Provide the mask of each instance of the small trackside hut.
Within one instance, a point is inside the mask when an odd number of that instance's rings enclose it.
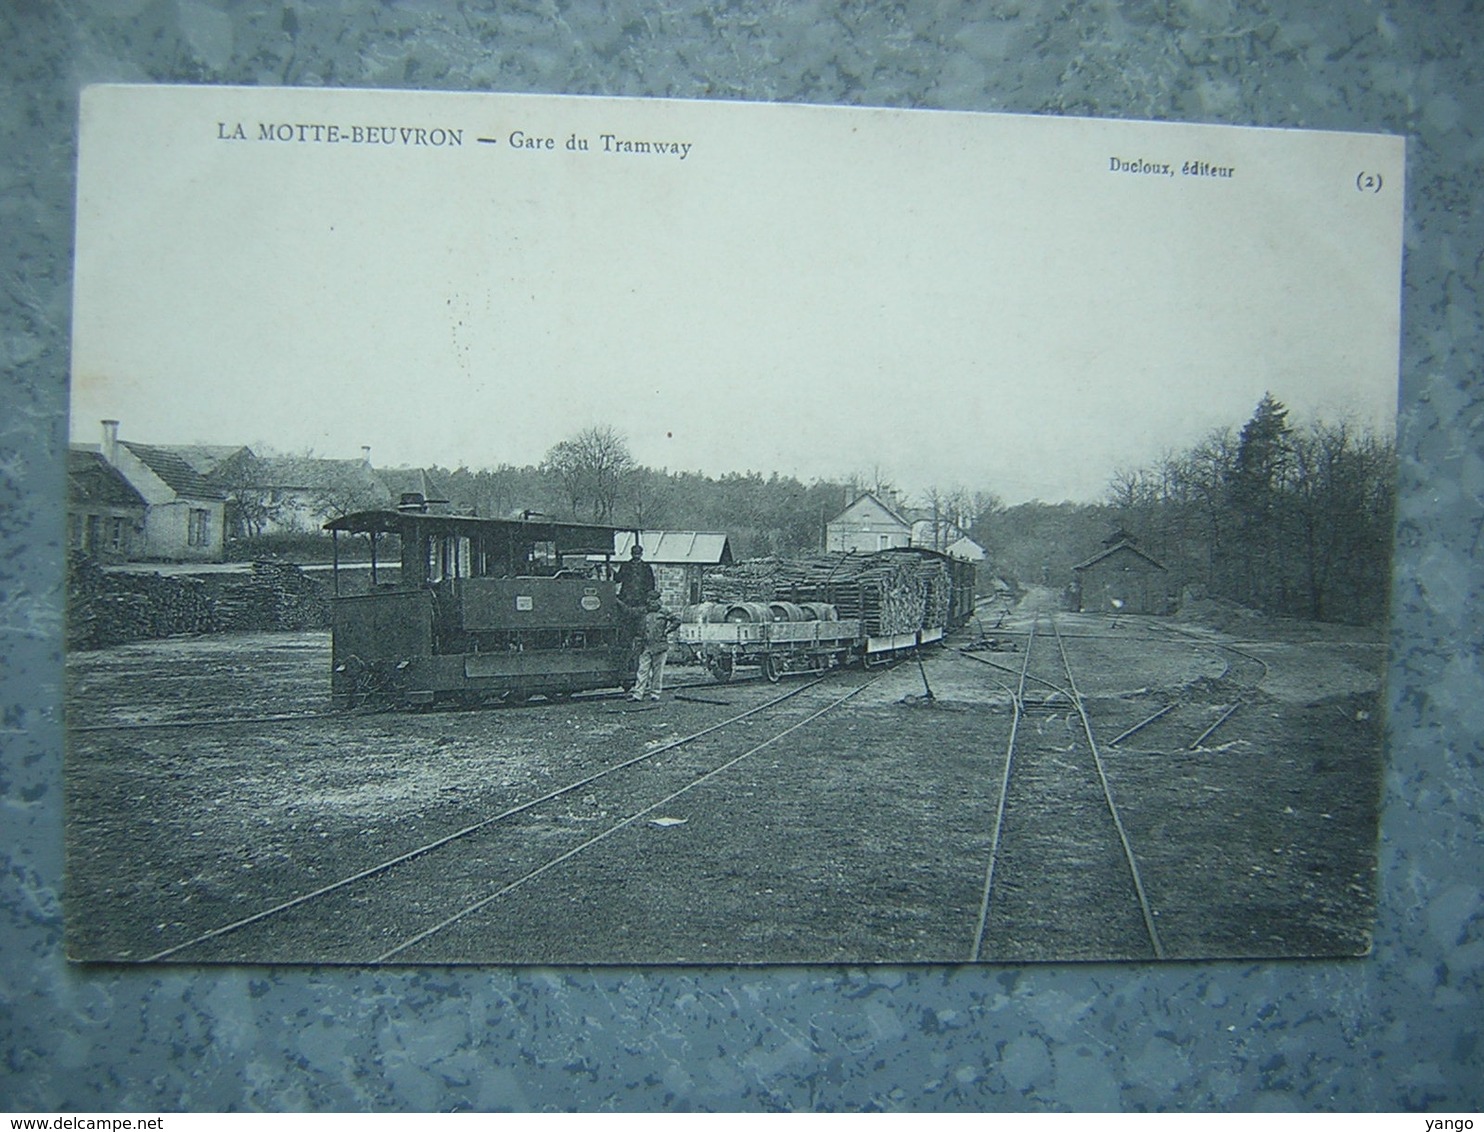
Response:
[[[351,707],[371,700],[396,705],[425,705],[442,701],[471,704],[491,699],[518,700],[536,694],[556,698],[578,691],[621,686],[630,679],[628,646],[621,629],[613,577],[614,527],[530,519],[492,519],[430,512],[416,499],[398,509],[356,512],[325,523],[335,543],[331,694],[335,707]],[[371,555],[369,592],[341,595],[341,536],[367,536]],[[379,560],[387,557],[399,568],[393,582]]]

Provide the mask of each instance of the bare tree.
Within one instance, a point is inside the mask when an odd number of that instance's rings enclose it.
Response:
[[[261,537],[269,524],[279,518],[283,503],[274,495],[264,461],[247,448],[213,472],[210,478],[226,493],[225,524],[231,538],[245,539]]]
[[[593,522],[608,522],[612,519],[626,475],[634,469],[634,463],[625,440],[612,426],[592,426],[554,446],[548,452],[542,468],[558,485],[575,519],[585,507]]]
[[[317,514],[332,518],[384,506],[388,501],[387,491],[358,460],[323,460],[318,482],[311,487],[311,506]]]

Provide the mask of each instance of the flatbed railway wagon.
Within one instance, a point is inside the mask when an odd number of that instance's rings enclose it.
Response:
[[[415,503],[397,510],[372,510],[341,516],[325,524],[335,541],[331,677],[332,704],[342,708],[373,700],[399,706],[523,699],[535,693],[557,698],[577,691],[621,687],[630,680],[630,649],[621,623],[613,575],[614,527],[523,519],[507,520],[434,513]],[[371,544],[370,585],[366,593],[342,594],[341,538],[366,535]],[[384,580],[393,572],[379,568],[378,554],[390,551],[397,568],[395,581]]]
[[[847,553],[740,566],[731,572],[736,585],[727,587],[752,596],[689,607],[677,636],[720,679],[727,679],[737,666],[758,666],[770,681],[790,672],[819,672],[838,665],[859,663],[866,667],[888,664],[924,646],[941,642],[948,632],[965,624],[974,610],[975,564],[924,548],[895,548],[867,554]]]
[[[814,603],[804,606],[783,602],[761,603],[742,602],[699,605],[687,609],[677,633],[678,640],[689,648],[718,680],[727,681],[738,666],[758,666],[769,681],[777,683],[784,674],[796,672],[820,672],[849,663],[859,656],[863,638],[860,620],[840,620],[833,606]]]

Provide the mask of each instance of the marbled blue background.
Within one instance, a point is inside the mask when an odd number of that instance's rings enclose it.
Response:
[[[0,627],[3,842],[0,846],[0,1110],[1028,1108],[1477,1109],[1484,1094],[1484,929],[1479,737],[1484,731],[1477,560],[1484,517],[1479,281],[1484,222],[1476,210],[1484,146],[1484,13],[1474,3],[1143,2],[861,3],[527,0],[517,3],[193,0],[0,0]],[[61,957],[61,524],[76,103],[81,86],[101,81],[372,86],[796,101],[1085,115],[1394,132],[1410,138],[1400,425],[1401,508],[1396,560],[1380,921],[1374,958],[1361,962],[954,969],[571,970],[71,969]]]

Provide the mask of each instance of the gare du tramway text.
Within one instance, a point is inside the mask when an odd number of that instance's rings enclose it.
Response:
[[[363,125],[343,126],[331,123],[257,123],[255,133],[241,122],[230,123],[218,121],[217,140],[293,143],[371,145],[446,148],[464,146],[463,128],[383,125]],[[613,154],[672,156],[684,161],[694,144],[687,141],[653,141],[628,139],[608,132],[597,134],[598,151]],[[531,134],[516,128],[505,138],[510,148],[525,151],[554,151],[587,152],[593,147],[590,139],[572,133],[560,147],[556,138]],[[497,139],[480,137],[479,142],[494,144]]]

